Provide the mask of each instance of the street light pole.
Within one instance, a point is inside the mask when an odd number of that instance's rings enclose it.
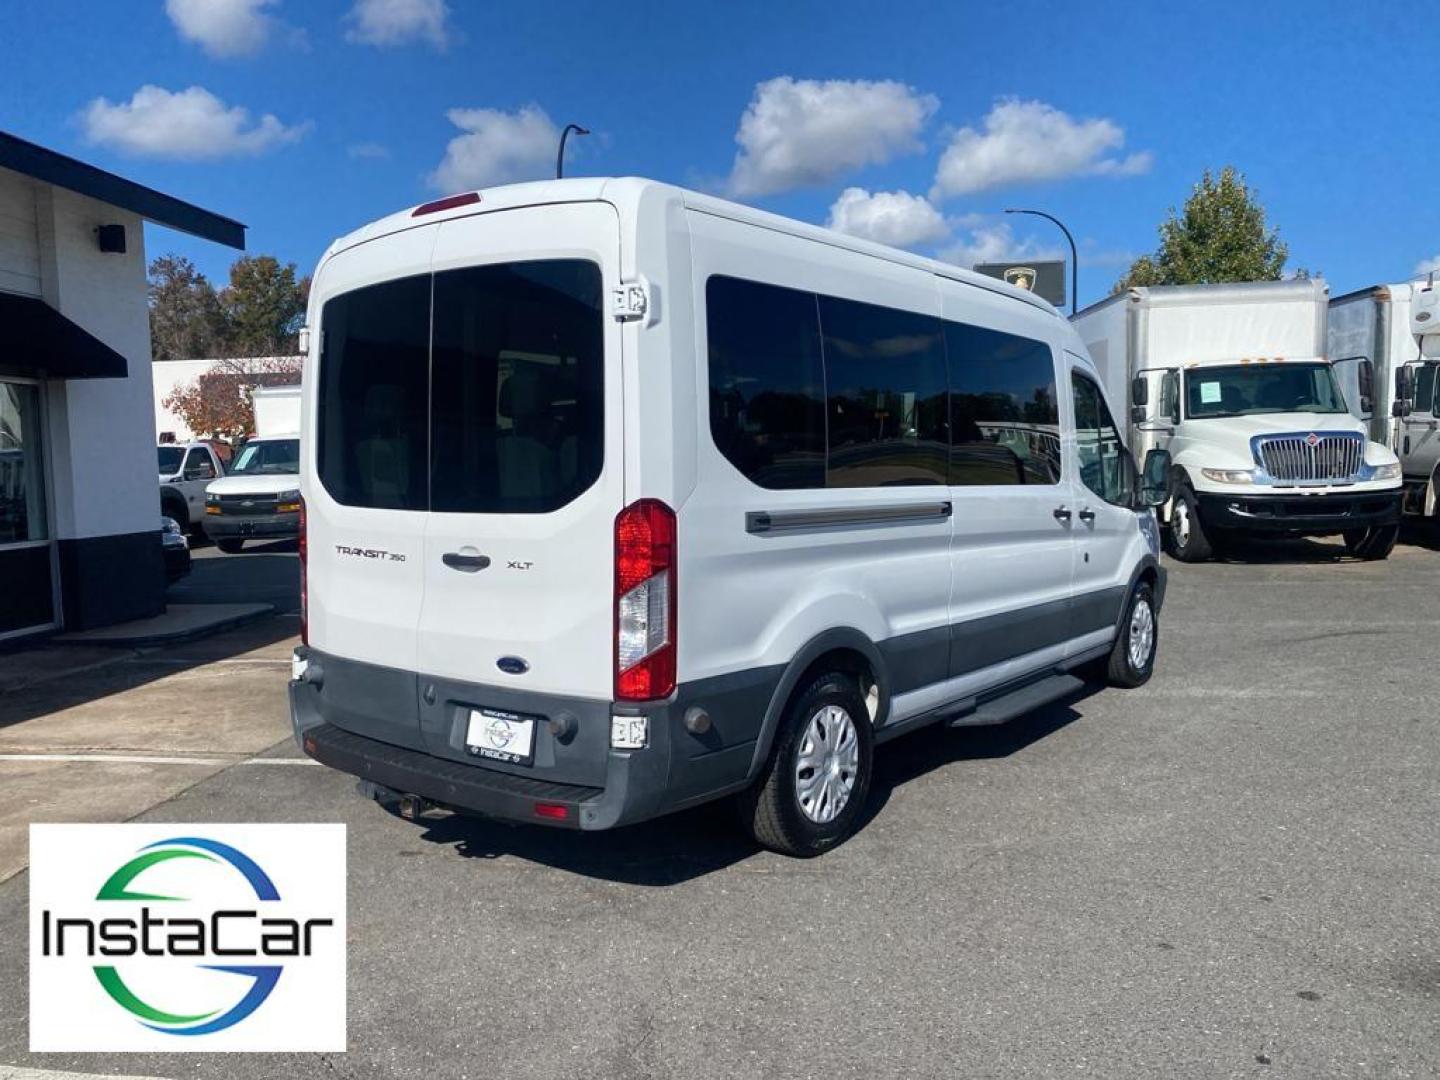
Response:
[[[572,131],[579,135],[588,135],[591,131],[571,122],[563,130],[561,135],[558,149],[555,175],[557,179],[563,178],[564,153],[568,136]]]
[[[1072,274],[1071,292],[1072,316],[1076,313],[1078,297],[1078,255],[1075,242],[1068,228],[1057,218],[1047,212],[1031,209],[1010,208],[1005,210],[1005,214],[1027,214],[1041,217],[1050,221],[1060,228],[1070,245],[1072,256],[1071,262]]]

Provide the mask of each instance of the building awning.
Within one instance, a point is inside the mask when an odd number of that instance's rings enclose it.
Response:
[[[129,372],[124,356],[37,298],[0,293],[0,373],[53,378],[125,378]]]

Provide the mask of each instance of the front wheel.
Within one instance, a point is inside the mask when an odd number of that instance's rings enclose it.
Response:
[[[1388,559],[1394,548],[1399,534],[1399,524],[1346,531],[1343,535],[1347,553],[1367,561],[1379,561]]]
[[[1193,491],[1187,486],[1180,486],[1175,493],[1170,522],[1169,535],[1171,555],[1183,562],[1202,562],[1212,557],[1214,549],[1200,518],[1197,499]]]
[[[223,553],[230,554],[235,554],[240,553],[243,547],[244,541],[240,539],[225,538],[215,540],[216,547]]]
[[[1143,581],[1135,589],[1113,645],[1108,662],[1107,679],[1111,685],[1124,688],[1136,688],[1147,682],[1151,676],[1158,646],[1158,615],[1155,606],[1153,588]]]
[[[792,701],[783,717],[768,764],[755,785],[738,798],[738,807],[745,830],[762,846],[789,856],[813,857],[839,844],[854,831],[867,797],[872,775],[873,741],[868,708],[854,677],[836,671],[820,675]]]

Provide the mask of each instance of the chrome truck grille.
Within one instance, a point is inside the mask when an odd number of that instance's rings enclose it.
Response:
[[[1275,481],[1300,483],[1353,481],[1363,467],[1365,442],[1361,434],[1350,432],[1324,434],[1314,433],[1259,436],[1255,440],[1255,451],[1258,462]]]

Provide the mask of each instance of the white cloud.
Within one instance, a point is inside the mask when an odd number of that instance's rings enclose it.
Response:
[[[758,84],[734,138],[740,147],[726,188],[736,196],[759,196],[794,188],[825,183],[841,173],[922,149],[918,135],[939,104],[938,99],[895,81],[797,80],[784,75]]]
[[[1440,272],[1440,253],[1430,258],[1423,259],[1416,264],[1414,272],[1415,276],[1424,276],[1434,272]]]
[[[444,0],[356,0],[346,18],[350,25],[345,37],[348,41],[379,46],[395,46],[423,40],[442,52],[450,45],[454,37],[449,22],[449,8]]]
[[[310,129],[309,123],[288,126],[269,113],[252,122],[249,111],[239,106],[230,107],[199,85],[175,93],[154,85],[144,85],[127,102],[113,103],[102,97],[91,102],[79,116],[89,142],[108,146],[132,155],[194,160],[258,154],[302,138]]]
[[[352,159],[385,159],[390,157],[390,151],[388,147],[382,144],[374,142],[363,142],[350,145],[347,149],[347,155]]]
[[[279,23],[263,9],[275,6],[276,0],[166,0],[166,13],[182,37],[199,45],[209,55],[220,58],[253,55],[261,49]]]
[[[523,107],[513,114],[489,108],[451,109],[446,114],[450,121],[465,132],[449,141],[444,157],[429,178],[433,186],[444,191],[459,191],[523,180],[541,179],[550,175],[558,145],[559,131],[543,109],[534,104]]]
[[[937,253],[936,258],[968,269],[979,263],[1032,259],[1037,260],[1059,259],[1066,256],[1058,246],[1043,245],[1028,237],[1018,241],[1009,223],[1004,221],[992,221],[977,217],[967,217],[959,220],[964,227],[954,243]]]
[[[896,247],[907,248],[922,244],[938,242],[949,236],[949,229],[941,213],[923,197],[901,191],[872,193],[860,187],[849,187],[842,192],[830,209],[828,227],[843,233]]]
[[[1125,141],[1124,129],[1109,119],[1077,119],[1043,102],[1008,99],[997,102],[982,122],[983,131],[967,126],[956,131],[941,158],[930,197],[935,200],[1001,186],[1048,180],[1080,175],[1131,176],[1149,170],[1154,156],[1147,152],[1117,156]]]

